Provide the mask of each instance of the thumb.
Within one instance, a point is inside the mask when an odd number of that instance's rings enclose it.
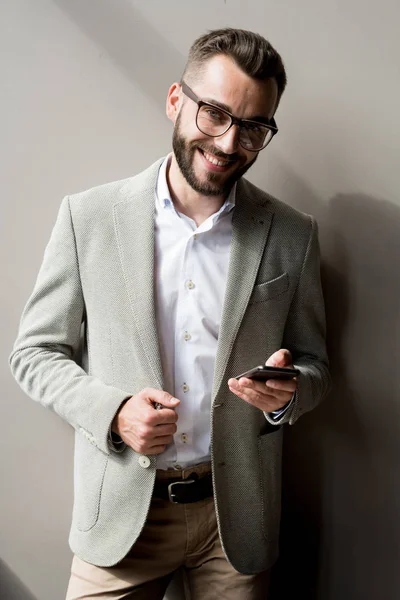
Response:
[[[153,392],[151,395],[151,400],[155,403],[167,408],[176,407],[180,402],[180,400],[174,397],[167,392],[159,390],[153,390]]]
[[[266,366],[285,367],[290,367],[292,364],[292,357],[290,351],[286,349],[280,349],[273,354],[269,357],[265,364]]]

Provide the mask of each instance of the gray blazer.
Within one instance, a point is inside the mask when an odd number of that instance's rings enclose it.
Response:
[[[155,185],[161,160],[134,178],[107,184],[64,199],[32,294],[22,316],[19,333],[10,361],[14,376],[28,396],[55,411],[75,429],[75,491],[70,543],[73,552],[86,561],[99,566],[113,566],[128,553],[143,527],[149,507],[155,477],[156,457],[143,458],[127,446],[118,452],[108,441],[111,422],[123,400],[146,387],[163,388],[153,295]],[[271,566],[277,558],[281,496],[282,423],[294,423],[301,414],[312,409],[324,395],[329,384],[325,343],[324,307],[320,281],[317,229],[314,220],[273,198],[243,179],[238,184],[228,276],[217,349],[213,387],[211,427],[213,476],[219,532],[227,559],[241,573],[257,573]],[[229,391],[226,381],[231,377],[265,361],[273,352],[282,347],[292,351],[295,365],[301,371],[295,402],[277,424]]]

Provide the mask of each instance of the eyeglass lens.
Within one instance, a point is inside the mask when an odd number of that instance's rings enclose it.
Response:
[[[197,127],[204,133],[211,136],[216,137],[223,134],[230,127],[231,119],[229,115],[215,107],[204,105],[199,108],[197,119]],[[240,128],[239,141],[242,146],[250,150],[257,150],[267,145],[273,135],[272,131],[267,127],[255,122],[242,124]]]

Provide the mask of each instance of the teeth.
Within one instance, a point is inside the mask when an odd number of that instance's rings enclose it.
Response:
[[[219,166],[227,166],[229,163],[229,161],[225,161],[219,160],[212,156],[213,155],[208,154],[205,152],[203,152],[203,154],[208,161],[213,164]]]

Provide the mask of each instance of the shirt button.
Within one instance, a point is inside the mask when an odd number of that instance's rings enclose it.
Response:
[[[198,234],[194,234],[193,237],[194,240],[197,240],[198,236]]]
[[[190,388],[189,387],[185,382],[182,386],[182,388],[185,393],[189,391]]]
[[[193,281],[191,280],[189,280],[186,285],[188,289],[192,290],[193,289],[195,288],[195,285]]]
[[[183,336],[185,341],[189,341],[191,339],[191,335],[186,331],[184,332],[184,336]]]
[[[181,435],[181,439],[183,443],[187,443],[188,439],[188,435],[186,433],[182,433]]]
[[[139,463],[142,468],[147,468],[149,467],[151,463],[150,459],[146,456],[145,455],[141,455],[139,458]]]

